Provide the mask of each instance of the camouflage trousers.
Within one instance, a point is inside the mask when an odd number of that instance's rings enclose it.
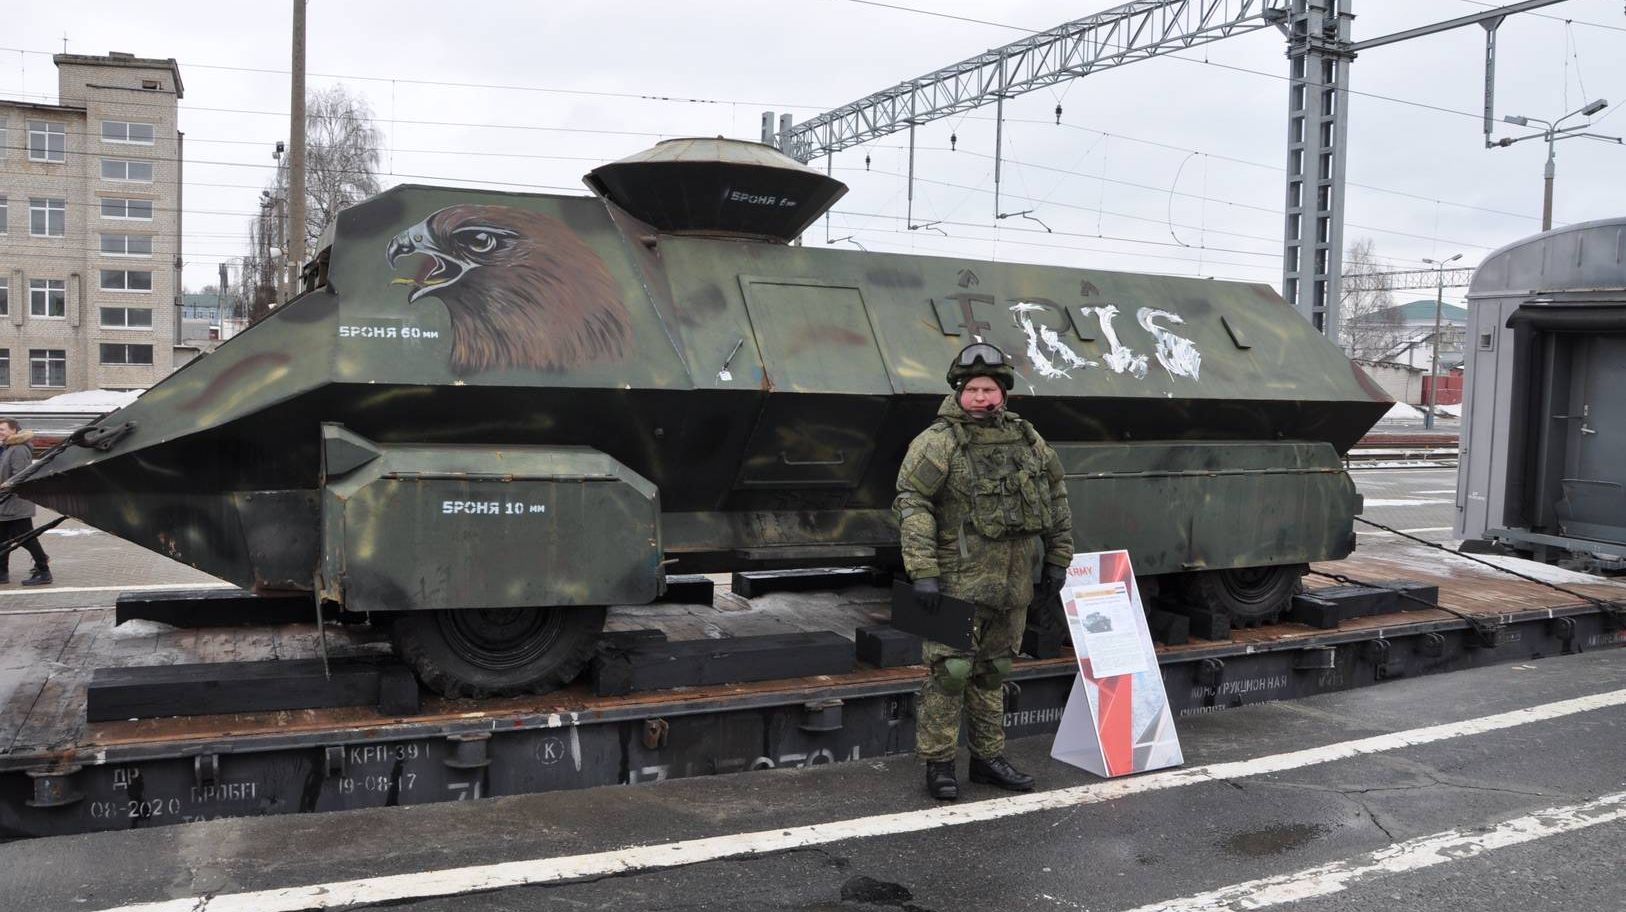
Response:
[[[1005,746],[1003,684],[1018,651],[1026,624],[1027,608],[1001,609],[978,606],[974,621],[973,650],[968,653],[931,640],[924,643],[923,658],[930,671],[922,687],[916,713],[917,737],[916,754],[929,763],[953,760],[957,749],[962,715],[967,722],[971,754],[987,760],[1002,754]]]

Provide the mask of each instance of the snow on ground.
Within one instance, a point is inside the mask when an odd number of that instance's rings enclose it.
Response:
[[[1572,583],[1605,583],[1614,581],[1606,578],[1539,562],[1505,555],[1485,554],[1473,554],[1475,559],[1531,576],[1546,582],[1557,584]],[[1451,564],[1470,565],[1476,562],[1460,556],[1449,556],[1442,559]]]
[[[1422,411],[1406,403],[1396,402],[1381,420],[1388,421],[1398,421],[1421,420],[1424,416]]]
[[[57,412],[81,412],[97,414],[122,408],[132,403],[145,390],[123,391],[96,389],[61,394],[47,399],[9,402],[0,402],[0,414],[31,414]]]

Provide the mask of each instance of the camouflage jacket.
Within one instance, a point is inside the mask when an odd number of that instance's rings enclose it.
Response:
[[[992,607],[1015,608],[1031,601],[1033,574],[1042,548],[1043,562],[1064,567],[1072,561],[1072,518],[1059,459],[1028,422],[1008,411],[988,425],[973,421],[950,394],[939,409],[937,420],[912,441],[900,469],[894,510],[899,522],[903,559],[910,578],[940,577],[943,593]]]

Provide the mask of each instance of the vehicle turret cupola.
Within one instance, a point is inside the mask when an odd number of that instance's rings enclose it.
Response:
[[[666,233],[747,238],[788,244],[831,207],[849,189],[843,183],[817,171],[762,143],[720,138],[674,138],[622,160],[595,168],[583,179],[591,189],[633,216]]]

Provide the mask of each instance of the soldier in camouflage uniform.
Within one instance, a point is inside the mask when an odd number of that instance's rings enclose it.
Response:
[[[943,594],[975,603],[974,651],[964,652],[934,641],[924,644],[924,660],[931,670],[922,688],[917,715],[917,753],[927,764],[927,791],[940,800],[959,797],[954,767],[962,714],[968,722],[972,781],[1020,791],[1032,790],[1034,778],[1016,769],[1004,758],[1003,684],[1019,647],[1030,601],[1059,592],[1072,556],[1071,516],[1059,458],[1028,422],[1003,407],[1015,375],[998,347],[978,342],[961,350],[947,376],[954,393],[944,399],[935,421],[911,443],[899,473],[894,509],[900,523],[903,560],[921,604],[932,611]],[[1037,594],[1032,574],[1042,554],[1044,567]]]

